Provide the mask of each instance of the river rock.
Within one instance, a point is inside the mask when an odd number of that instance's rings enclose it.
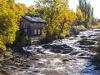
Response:
[[[43,73],[43,74],[48,75],[62,75],[64,74],[57,72],[59,71],[53,70],[49,70],[51,71],[45,70]]]
[[[49,49],[53,52],[58,53],[68,53],[72,51],[73,49],[65,44],[61,45],[53,45],[47,44],[49,45],[44,45],[43,48],[48,49]]]

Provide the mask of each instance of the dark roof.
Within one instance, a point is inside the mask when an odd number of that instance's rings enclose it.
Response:
[[[45,23],[46,21],[39,17],[34,17],[28,16],[24,16],[24,18],[32,22],[36,22],[39,23],[37,22],[41,23]]]

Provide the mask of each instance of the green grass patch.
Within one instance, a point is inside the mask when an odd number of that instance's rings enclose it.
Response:
[[[73,28],[79,31],[87,29],[83,26],[85,25],[80,25],[78,26],[73,26]]]

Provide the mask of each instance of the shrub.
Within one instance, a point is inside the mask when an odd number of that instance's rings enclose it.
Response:
[[[73,26],[74,28],[75,29],[79,31],[84,30],[85,30],[85,27],[82,25],[78,25],[80,26]]]
[[[16,41],[14,42],[14,46],[19,47],[21,47],[26,46],[31,44],[31,40],[29,36],[28,38],[28,34],[27,36],[24,32],[20,31],[17,33]]]

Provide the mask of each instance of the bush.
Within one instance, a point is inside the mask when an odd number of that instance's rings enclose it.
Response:
[[[87,29],[82,25],[78,25],[80,26],[75,26],[71,27],[71,34],[78,34],[80,30],[81,31]]]
[[[85,30],[86,28],[82,25],[78,25],[80,26],[73,26],[75,30],[82,31],[80,30]]]
[[[27,36],[24,32],[20,31],[17,33],[16,41],[14,42],[14,46],[19,47],[21,47],[26,46],[31,44],[31,40],[29,36],[28,38],[28,34]]]

